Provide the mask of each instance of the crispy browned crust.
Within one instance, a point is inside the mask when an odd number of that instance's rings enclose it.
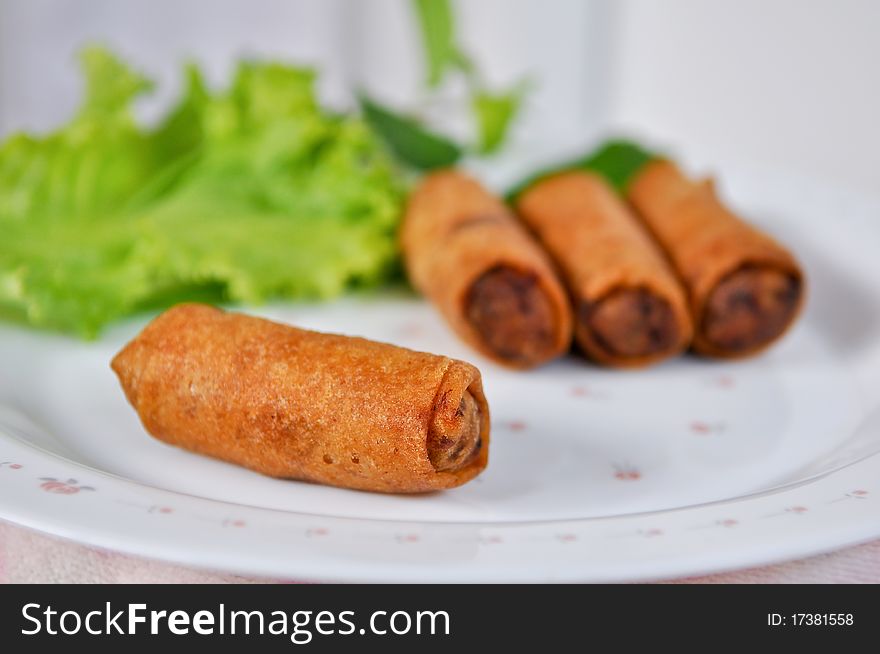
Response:
[[[794,322],[804,303],[805,283],[803,271],[791,253],[772,238],[742,220],[720,202],[710,181],[698,182],[689,179],[670,161],[659,160],[648,165],[636,178],[628,189],[628,197],[647,226],[668,255],[688,291],[690,310],[696,327],[692,348],[703,355],[725,358],[740,358],[758,353],[780,338]],[[730,292],[731,284],[736,284],[740,300]],[[737,311],[739,315],[726,317],[723,311]]]
[[[559,174],[535,184],[518,198],[517,207],[519,214],[556,261],[577,309],[575,336],[581,349],[595,362],[618,367],[640,367],[672,356],[687,348],[692,330],[684,293],[662,253],[626,206],[599,176],[583,171],[572,171]]]
[[[488,463],[489,414],[479,371],[468,363],[357,338],[308,331],[202,305],[188,304],[175,306],[155,319],[115,357],[111,365],[148,432],[167,443],[243,466],[273,477],[298,479],[347,488],[394,493],[414,493],[457,487],[479,474]],[[472,397],[479,415],[478,448],[458,469],[438,471],[431,462],[428,447],[429,430],[454,436],[467,436],[463,421],[473,421],[473,414],[463,415],[461,408],[466,393]]]
[[[498,362],[515,368],[531,368],[554,358],[569,350],[572,334],[572,316],[566,295],[547,256],[501,201],[468,176],[451,170],[429,174],[410,197],[401,232],[401,242],[407,271],[412,284],[434,304],[457,334],[478,351]],[[510,310],[505,320],[479,320],[487,315],[473,306],[475,285],[494,270],[510,270],[533,286],[531,295],[540,294],[541,301],[525,300],[520,312],[514,303],[497,302],[491,311]],[[484,286],[477,295],[486,298],[503,296],[512,289],[485,292]],[[494,335],[490,330],[502,322],[510,326],[505,334]],[[505,283],[499,278],[488,282],[493,285]]]

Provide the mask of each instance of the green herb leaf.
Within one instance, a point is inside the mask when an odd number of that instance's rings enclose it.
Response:
[[[621,140],[614,140],[606,143],[582,161],[581,168],[601,174],[618,192],[623,192],[630,183],[645,165],[656,159],[658,155],[633,142]]]
[[[643,167],[660,156],[631,141],[611,139],[589,154],[562,164],[551,166],[535,173],[512,188],[507,195],[508,200],[513,201],[527,189],[538,182],[551,176],[571,170],[582,170],[594,172],[603,176],[617,191],[622,193]]]
[[[484,91],[477,91],[472,98],[472,107],[477,120],[478,134],[478,151],[482,154],[491,154],[497,151],[504,143],[508,135],[509,129],[520,110],[524,95],[526,91],[526,85],[522,83],[510,90],[499,94],[494,94]]]
[[[450,0],[412,0],[421,32],[427,71],[427,84],[431,89],[439,86],[448,71],[456,71],[462,75],[469,89],[471,110],[476,121],[477,135],[476,151],[481,154],[491,154],[500,149],[506,139],[511,125],[518,113],[526,90],[525,85],[521,84],[511,90],[501,93],[494,93],[487,90],[475,62],[459,46],[455,32],[455,17]]]
[[[427,82],[429,87],[435,87],[439,85],[448,69],[456,65],[459,56],[455,42],[455,34],[454,16],[451,5],[450,0],[412,0],[421,31],[427,67]]]
[[[428,170],[454,165],[461,157],[463,153],[461,148],[451,140],[426,129],[416,120],[399,114],[362,96],[359,99],[366,121],[385,142],[391,150],[402,162],[420,170]]]

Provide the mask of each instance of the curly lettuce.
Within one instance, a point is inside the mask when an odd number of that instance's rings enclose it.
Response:
[[[397,254],[394,237],[403,199],[401,179],[386,149],[360,117],[329,114],[316,102],[313,71],[271,63],[243,62],[227,90],[210,91],[196,66],[188,66],[184,96],[156,128],[146,129],[133,119],[132,103],[153,85],[105,49],[90,48],[80,56],[86,88],[81,108],[69,124],[46,136],[14,135],[0,146],[0,316],[93,338],[108,322],[132,313],[190,299],[256,303],[272,298],[331,298],[351,288],[380,285],[393,274]]]

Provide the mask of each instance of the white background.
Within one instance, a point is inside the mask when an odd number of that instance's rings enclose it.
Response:
[[[719,161],[761,161],[880,194],[880,2],[865,0],[459,0],[462,33],[468,49],[476,54],[491,84],[504,85],[528,74],[537,86],[525,129],[574,140],[612,126],[629,128],[661,145],[699,153],[700,158]],[[177,90],[179,60],[190,55],[207,65],[214,80],[223,80],[234,57],[252,53],[321,65],[323,96],[333,104],[344,104],[352,87],[366,86],[390,102],[412,103],[419,93],[420,55],[407,0],[0,0],[0,130],[48,128],[69,114],[76,102],[78,85],[71,55],[82,42],[106,41],[160,80],[160,99],[141,109],[148,118]]]

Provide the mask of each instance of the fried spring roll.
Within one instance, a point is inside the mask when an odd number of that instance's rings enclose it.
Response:
[[[429,298],[460,337],[486,356],[509,366],[520,368],[534,367],[567,352],[571,342],[572,318],[566,295],[547,256],[501,201],[469,177],[454,171],[443,171],[427,176],[410,198],[401,233],[401,239],[408,275],[415,288]]]
[[[111,365],[148,432],[167,443],[243,466],[273,477],[298,479],[347,488],[394,493],[413,493],[457,487],[478,475],[487,465],[489,438],[489,413],[478,370],[465,362],[357,338],[311,332],[202,305],[191,304],[174,307],[155,319],[115,357]]]
[[[745,222],[724,206],[717,197],[711,182],[690,181],[671,161],[658,160],[649,164],[635,178],[628,188],[628,197],[648,227],[665,250],[687,288],[695,329],[693,350],[708,356],[727,358],[743,357],[760,352],[780,337],[793,323],[803,303],[805,281],[802,270],[792,254],[771,238]]]
[[[571,171],[555,175],[538,182],[519,195],[516,206],[521,216],[554,258],[561,270],[576,308],[575,338],[586,354],[598,363],[620,367],[643,366],[677,354],[687,347],[692,331],[685,296],[671,268],[638,220],[600,176],[584,171]]]

